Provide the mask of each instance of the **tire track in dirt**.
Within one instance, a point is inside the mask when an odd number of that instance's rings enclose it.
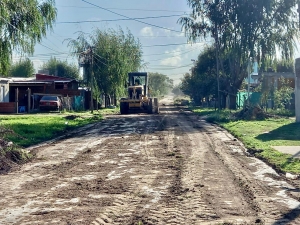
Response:
[[[260,162],[247,156],[226,132],[201,120],[197,117],[167,106],[161,115],[135,115],[115,116],[76,135],[69,139],[61,140],[37,149],[37,160],[25,166],[19,171],[0,177],[0,188],[4,196],[0,200],[0,224],[79,224],[161,225],[170,224],[211,224],[272,224],[276,221],[283,222],[285,218],[281,219],[287,208],[279,205],[278,193],[286,184],[271,186],[261,180],[257,173]]]
[[[149,221],[153,221],[156,225],[158,221],[156,218],[146,219],[151,210],[163,197],[167,191],[168,184],[170,179],[163,174],[169,171],[169,167],[163,165],[168,165],[168,161],[166,158],[174,136],[173,131],[159,131],[158,134],[153,133],[153,130],[149,129],[146,134],[140,137],[139,144],[141,147],[141,155],[143,160],[143,164],[148,167],[142,172],[140,168],[139,174],[130,177],[132,184],[127,196],[123,196],[122,200],[119,201],[119,204],[113,204],[113,206],[106,207],[100,214],[100,216],[93,221],[93,224],[135,224],[141,222],[144,224],[149,224]],[[161,117],[157,117],[159,120],[158,128],[161,129],[164,121]],[[165,171],[161,171],[162,167]],[[159,170],[155,170],[156,167]],[[172,174],[168,174],[169,177]]]
[[[277,225],[284,224],[300,224],[300,220],[296,219],[294,215],[290,215],[291,219],[288,219],[290,210],[288,206],[291,204],[293,208],[293,204],[299,207],[299,203],[285,195],[279,194],[281,192],[285,190],[293,189],[293,187],[279,178],[275,171],[265,164],[256,158],[250,157],[245,153],[246,149],[233,137],[221,128],[214,125],[211,125],[201,120],[196,116],[192,116],[192,121],[198,121],[199,126],[205,130],[207,139],[215,152],[216,157],[233,173],[235,182],[240,187],[246,200],[251,208],[256,212],[257,216],[256,223]],[[263,175],[268,173],[272,174],[280,180],[277,181],[269,177]],[[300,211],[298,212],[294,211],[298,216]],[[283,206],[282,203],[286,203]]]

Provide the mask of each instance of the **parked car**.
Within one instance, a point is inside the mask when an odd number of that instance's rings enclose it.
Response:
[[[52,110],[59,111],[62,109],[62,103],[61,99],[57,96],[49,96],[47,95],[42,97],[39,103],[39,108],[41,111],[45,110],[54,111]]]

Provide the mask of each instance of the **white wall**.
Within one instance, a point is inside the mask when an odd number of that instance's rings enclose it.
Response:
[[[0,102],[9,102],[9,84],[7,83],[1,83],[0,81]]]

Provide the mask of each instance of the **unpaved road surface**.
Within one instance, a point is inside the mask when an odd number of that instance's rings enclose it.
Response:
[[[31,149],[36,153],[36,159],[17,170],[0,176],[0,225],[15,224],[29,225],[36,224],[92,224],[96,225],[105,224],[135,225],[196,224],[204,225],[209,224],[300,224],[298,194],[300,188],[285,180],[272,169],[259,160],[249,155],[237,140],[222,129],[205,121],[189,112],[163,104],[160,115],[114,115],[67,138]]]

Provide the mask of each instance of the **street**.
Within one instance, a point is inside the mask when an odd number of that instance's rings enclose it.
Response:
[[[269,225],[290,224],[300,224],[298,195],[299,191],[297,181],[290,181],[279,175],[270,167],[247,152],[240,142],[223,129],[207,122],[183,108],[176,108],[170,104],[170,98],[163,99],[159,115],[137,114],[108,116],[105,120],[71,135],[66,138],[30,149],[36,156],[34,160],[24,165],[18,170],[0,176],[0,225],[16,224],[21,225],[30,224],[92,224],[96,225],[105,224],[135,225],[196,224],[202,225],[211,224],[265,224]]]

